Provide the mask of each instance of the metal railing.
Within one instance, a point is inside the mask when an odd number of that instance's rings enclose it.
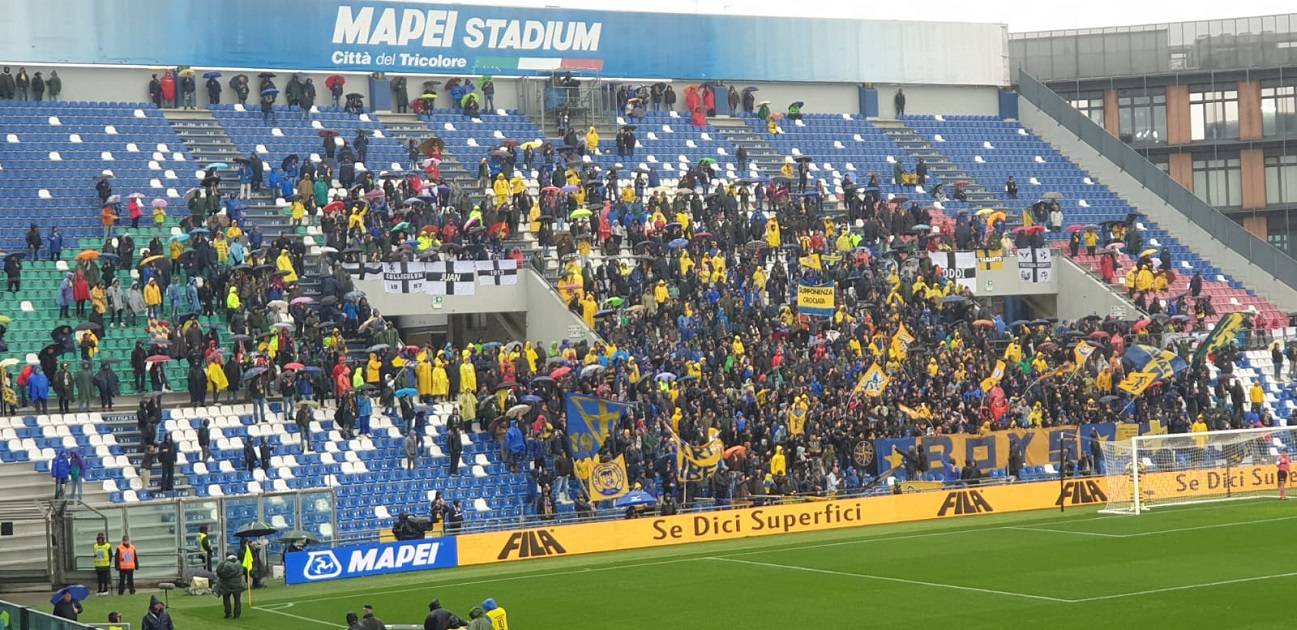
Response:
[[[79,630],[93,628],[91,626],[56,617],[36,609],[19,605],[8,601],[0,600],[0,629],[7,630]]]
[[[1280,249],[1250,233],[1239,224],[1176,182],[1142,155],[1074,108],[1055,92],[1026,72],[1020,71],[1018,75],[1018,90],[1019,94],[1118,167],[1214,238],[1290,288],[1297,289],[1297,261]]]

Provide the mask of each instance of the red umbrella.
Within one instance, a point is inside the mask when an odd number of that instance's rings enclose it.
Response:
[[[1133,324],[1131,328],[1132,332],[1139,332],[1144,330],[1151,324],[1151,320],[1147,319],[1141,319]]]
[[[1070,233],[1074,233],[1081,232],[1085,230],[1085,226],[1077,224],[1067,226],[1066,231]]]
[[[170,361],[172,357],[165,355],[152,355],[146,358],[146,363],[155,363],[166,362]]]
[[[335,74],[326,78],[325,85],[327,88],[332,89],[336,86],[341,86],[347,82],[344,76]]]
[[[1102,331],[1095,331],[1088,336],[1088,338],[1094,340],[1099,341],[1103,341],[1109,338],[1109,333]]]
[[[299,362],[290,362],[285,365],[283,369],[290,370],[301,370],[305,368],[303,364]]]
[[[321,129],[317,132],[319,136],[324,138],[335,137],[339,135],[338,131],[331,129]]]
[[[1036,235],[1044,233],[1046,227],[1038,225],[1036,225],[1025,228],[1026,233],[1033,235]]]
[[[569,375],[572,371],[571,367],[559,367],[561,368],[556,369],[550,373],[550,377],[554,379],[559,379]]]

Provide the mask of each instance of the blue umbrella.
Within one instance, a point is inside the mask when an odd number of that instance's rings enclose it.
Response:
[[[669,372],[661,372],[656,375],[656,379],[666,381],[672,381],[676,380],[677,376],[673,373]]]
[[[203,228],[196,228],[189,231],[188,234],[192,237],[203,236],[207,236],[211,234],[210,230]]]
[[[188,241],[190,237],[189,234],[180,234],[171,236],[169,240],[183,243]]]
[[[81,601],[87,599],[89,596],[88,588],[83,585],[78,584],[74,584],[65,587],[56,592],[52,595],[50,600],[51,604],[57,604],[62,598],[65,593],[70,593],[74,601]]]
[[[279,90],[272,88],[263,89],[260,94],[263,96],[278,96]]]
[[[269,370],[265,367],[254,367],[244,372],[241,379],[246,382],[259,376]]]
[[[679,249],[685,247],[689,244],[689,241],[683,238],[678,238],[673,240],[668,243],[668,247],[675,249]]]
[[[414,388],[403,388],[395,391],[395,396],[398,398],[402,398],[415,397],[418,395],[418,391]]]
[[[230,167],[226,162],[214,162],[207,165],[206,169],[222,169]]]
[[[323,372],[323,369],[317,366],[308,366],[300,371],[310,374],[319,374]]]
[[[528,395],[524,396],[520,399],[521,404],[522,403],[531,405],[543,403],[543,399],[539,396],[532,394]]]
[[[641,490],[634,490],[624,495],[616,500],[614,504],[618,508],[655,505],[657,500],[653,495]]]
[[[210,79],[219,78],[224,75],[220,72],[214,71],[210,71],[203,74],[202,78],[206,79]]]
[[[566,193],[573,193],[578,191],[580,189],[576,185],[568,184],[560,188],[560,191]]]

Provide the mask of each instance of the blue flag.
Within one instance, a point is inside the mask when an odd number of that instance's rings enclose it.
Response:
[[[598,453],[604,441],[631,406],[627,404],[590,396],[567,394],[565,400],[568,438],[571,444],[574,458],[583,458],[592,456]]]

